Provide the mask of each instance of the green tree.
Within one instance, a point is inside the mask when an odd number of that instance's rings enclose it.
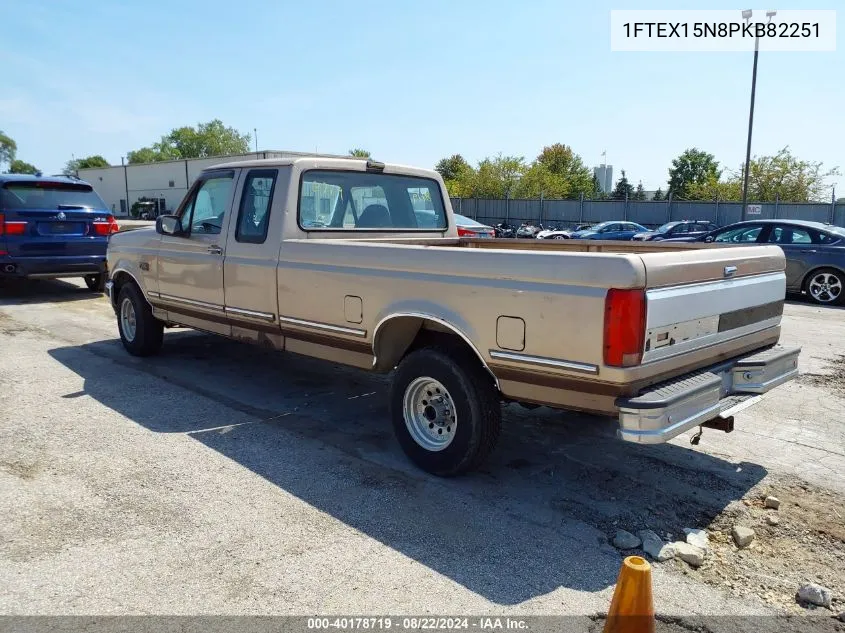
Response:
[[[579,155],[575,154],[570,146],[560,143],[544,147],[534,162],[544,167],[552,174],[562,178],[560,188],[566,192],[559,197],[578,197],[582,194],[590,195],[594,192],[593,175]]]
[[[67,175],[74,174],[80,169],[93,168],[102,168],[109,167],[108,161],[100,155],[94,155],[78,159],[73,159],[67,162],[62,172]]]
[[[504,156],[500,155],[480,161],[473,177],[472,190],[472,196],[486,198],[503,198],[509,195],[513,197],[517,183],[527,169],[524,158],[513,156]]]
[[[458,153],[450,157],[441,159],[434,168],[436,169],[443,179],[450,196],[455,197],[471,197],[473,194],[474,183],[476,172],[468,162]]]
[[[35,175],[40,171],[33,165],[18,159],[11,161],[8,174],[30,174]]]
[[[642,201],[646,200],[646,195],[641,180],[637,186],[633,194],[632,198],[633,200]]]
[[[354,148],[349,150],[348,155],[354,157],[369,158],[371,155],[369,151],[361,148]]]
[[[618,200],[631,199],[633,192],[633,187],[627,179],[625,170],[621,170],[621,177],[617,182],[610,198]]]
[[[249,153],[250,134],[242,134],[234,128],[225,126],[221,120],[215,119],[206,123],[200,123],[196,127],[186,126],[174,129],[151,146],[128,152],[127,157],[130,164],[178,159],[201,158]]]
[[[10,164],[15,160],[17,148],[15,141],[0,130],[0,167],[4,164]]]
[[[600,182],[597,176],[593,173],[592,180],[592,186],[590,194],[591,199],[598,200],[606,199],[607,195],[603,190]]]
[[[654,193],[652,199],[654,201],[662,201],[666,199],[666,197],[661,188],[658,188]]]
[[[669,189],[672,193],[674,199],[689,199],[691,187],[697,184],[704,183],[714,180],[718,180],[721,174],[718,163],[713,155],[695,148],[689,148],[672,161],[672,165],[669,170]]]
[[[513,197],[522,198],[538,198],[542,195],[547,198],[569,198],[571,193],[570,185],[565,176],[552,172],[548,166],[536,160],[532,165],[526,169],[514,188]]]
[[[839,175],[839,168],[825,169],[822,163],[802,160],[794,157],[786,146],[773,156],[764,156],[752,158],[749,170],[748,200],[756,202],[771,202],[777,199],[783,202],[829,202],[829,186],[826,179]],[[743,172],[741,168],[722,178],[712,178],[690,188],[689,194],[693,199],[711,200],[717,197],[721,200],[734,201],[741,201],[742,197]]]
[[[434,168],[440,174],[444,181],[455,180],[459,179],[472,169],[468,162],[459,154],[455,154],[450,157],[441,159]]]

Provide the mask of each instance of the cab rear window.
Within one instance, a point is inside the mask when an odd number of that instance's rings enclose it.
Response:
[[[8,210],[52,210],[68,208],[86,208],[105,209],[106,205],[90,185],[82,184],[33,181],[29,182],[7,182],[0,191],[0,208]]]
[[[439,184],[434,180],[421,177],[354,171],[309,170],[304,173],[301,181],[299,205],[299,223],[304,230],[357,230],[361,231],[398,230],[406,231],[423,230],[443,230],[448,226]]]

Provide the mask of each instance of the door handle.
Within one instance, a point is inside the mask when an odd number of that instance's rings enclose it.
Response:
[[[216,245],[212,245],[207,248],[208,253],[215,255],[220,255],[224,252],[223,251],[222,247]]]

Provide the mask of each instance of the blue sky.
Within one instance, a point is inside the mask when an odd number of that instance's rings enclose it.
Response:
[[[117,165],[125,152],[151,143],[174,127],[218,118],[246,133],[257,127],[260,148],[341,153],[362,146],[382,160],[432,167],[440,157],[459,152],[472,162],[499,152],[533,158],[545,144],[566,142],[591,165],[598,164],[605,148],[609,162],[649,189],[664,186],[669,162],[685,148],[695,146],[712,152],[722,164],[734,169],[744,161],[752,57],[750,53],[611,53],[608,16],[611,9],[743,8],[724,2],[601,2],[454,0],[342,2],[146,0],[142,2],[0,0],[0,68],[0,128],[18,142],[18,157],[55,174],[70,157],[99,153]],[[760,56],[753,154],[770,154],[787,144],[797,156],[845,169],[845,45],[840,24],[836,53],[766,53]],[[787,8],[836,9],[842,0],[792,1]],[[835,179],[838,197],[845,196],[845,176]]]

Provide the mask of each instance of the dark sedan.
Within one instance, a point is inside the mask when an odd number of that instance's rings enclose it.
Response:
[[[695,241],[734,244],[775,244],[781,247],[786,257],[787,292],[805,292],[816,304],[842,304],[845,299],[843,288],[845,284],[845,228],[816,222],[793,220],[757,220],[737,223],[721,228],[698,237],[675,238],[667,241]]]
[[[667,239],[682,237],[689,238],[694,238],[717,229],[717,225],[708,221],[702,221],[685,220],[669,222],[664,224],[655,230],[636,234],[632,237],[634,241],[659,241]]]

